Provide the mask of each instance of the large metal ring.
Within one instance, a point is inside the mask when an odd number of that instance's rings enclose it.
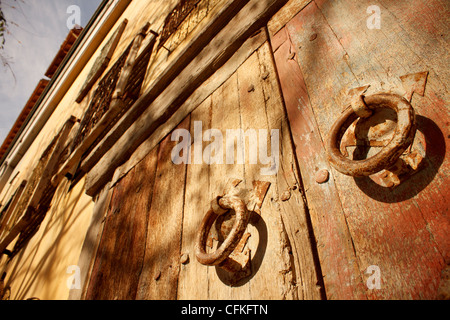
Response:
[[[227,259],[239,243],[248,225],[250,215],[244,202],[239,198],[235,196],[225,196],[216,200],[220,207],[217,211],[218,206],[213,204],[211,208],[207,213],[202,222],[201,227],[197,235],[196,243],[195,247],[197,260],[203,265],[214,266],[219,265]],[[235,222],[228,236],[215,252],[210,253],[206,253],[206,244],[210,229],[218,217],[228,211],[230,209],[234,210],[236,214]]]
[[[389,108],[393,110],[397,113],[397,125],[393,136],[390,142],[377,154],[367,159],[357,161],[348,159],[341,153],[340,148],[341,140],[349,126],[358,118],[354,111],[351,107],[345,110],[341,117],[336,121],[331,130],[327,143],[328,159],[335,169],[344,174],[357,177],[368,176],[393,166],[399,158],[412,143],[414,139],[416,130],[415,113],[410,103],[405,99],[398,95],[392,94],[375,94],[364,98],[364,101],[368,108],[373,110],[377,108]]]

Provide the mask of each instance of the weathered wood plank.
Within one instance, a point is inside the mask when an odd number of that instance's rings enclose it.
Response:
[[[263,81],[263,73],[272,71],[272,78],[276,74],[270,69],[272,64],[262,66],[258,55],[268,49],[267,42],[241,66],[237,73],[239,88],[239,97],[241,128],[246,132],[254,129],[258,136],[258,140],[254,141],[244,138],[245,154],[244,182],[247,189],[253,189],[253,181],[266,181],[271,182],[269,193],[261,209],[261,218],[248,226],[248,231],[251,235],[248,241],[248,247],[251,251],[252,259],[252,277],[249,282],[250,288],[250,299],[292,299],[297,296],[291,285],[290,278],[293,267],[290,260],[283,259],[285,240],[280,213],[276,206],[269,202],[271,198],[277,197],[276,191],[278,190],[276,177],[278,173],[275,169],[272,175],[261,175],[262,168],[270,168],[272,164],[263,164],[261,156],[261,144],[266,143],[268,147],[266,156],[276,156],[277,149],[272,155],[271,131],[267,132],[266,140],[262,141],[263,137],[258,130],[269,130],[267,115],[266,103],[271,99],[276,100],[275,96],[268,98],[273,92],[269,91],[264,92]],[[251,164],[250,160],[253,155],[253,146],[257,150],[258,156],[257,164]],[[262,68],[267,69],[262,72]]]
[[[273,36],[280,30],[299,12],[312,1],[310,0],[289,0],[282,8],[282,9],[273,16],[268,23],[268,27],[269,33],[271,37]]]
[[[286,295],[291,294],[290,289],[295,299],[322,299],[323,281],[317,254],[317,249],[309,215],[303,197],[302,183],[299,172],[289,125],[273,56],[271,46],[267,43],[258,52],[263,83],[263,87],[268,125],[268,130],[278,129],[280,133],[280,162],[274,187],[278,201],[273,202],[273,206],[278,208],[281,214],[283,233],[286,242],[282,248],[284,255],[282,261],[286,264],[285,281]],[[282,196],[286,191],[290,197],[284,201]]]
[[[130,170],[136,165],[168,134],[187,116],[224,83],[225,83],[245,60],[267,40],[267,36],[264,32],[260,32],[255,36],[247,40],[237,51],[224,66],[219,69],[193,93],[173,115],[165,123],[161,124],[149,138],[139,146],[127,162],[115,170],[112,182],[113,185]]]
[[[226,130],[241,129],[239,93],[239,86],[237,73],[234,73],[212,96],[211,119],[211,128],[220,130],[225,138]],[[229,179],[244,179],[244,163],[239,164],[236,160],[237,151],[234,143],[229,145],[225,142],[223,149],[223,155],[222,164],[210,164],[209,175],[210,182],[209,195],[210,200],[223,193]],[[238,287],[231,287],[226,277],[227,273],[218,267],[208,267],[209,295],[209,299],[227,299],[234,300],[245,299],[249,297],[249,288],[248,283]],[[227,154],[233,154],[235,160],[233,164],[227,164]],[[218,243],[214,240],[214,246],[213,250],[217,248]]]
[[[172,151],[177,142],[171,141],[170,134],[161,142],[158,155],[158,161],[152,200],[148,218],[147,235],[145,243],[145,256],[143,262],[136,299],[141,300],[175,300],[177,296],[177,285],[180,266],[180,259],[183,219],[183,209],[185,193],[186,164],[174,164],[172,160]],[[189,129],[190,117],[187,117],[176,129]]]
[[[135,299],[137,293],[140,273],[143,266],[146,247],[147,227],[155,180],[158,147],[142,162],[132,170],[114,189],[104,227],[100,244],[97,253],[86,296],[86,300],[122,300]]]
[[[316,238],[321,267],[323,275],[327,298],[334,299],[363,299],[365,296],[355,254],[352,245],[351,238],[336,187],[332,178],[325,184],[318,185],[315,180],[315,172],[324,169],[331,170],[328,163],[325,152],[309,98],[302,72],[295,59],[295,48],[290,41],[286,41],[275,53],[275,59],[279,73],[281,85],[289,119],[291,130],[295,145],[295,149],[305,190],[314,233]],[[313,2],[301,12],[297,19],[307,18],[313,20],[315,16],[309,11],[314,10]]]
[[[271,46],[274,54],[278,49],[284,42],[288,40],[289,35],[286,28],[282,28],[281,30],[274,35],[270,37]]]
[[[448,50],[448,45],[442,39],[445,22],[443,12],[448,12],[448,6],[439,1],[415,1],[407,4],[415,10],[406,10],[403,4],[396,2],[374,1],[317,1],[320,12],[325,18],[329,31],[319,28],[313,30],[319,35],[313,44],[304,32],[314,24],[305,22],[301,29],[291,29],[291,34],[302,34],[293,38],[296,45],[302,45],[300,64],[308,87],[316,89],[309,91],[316,114],[320,114],[319,127],[324,138],[342,106],[347,89],[353,85],[371,84],[375,89],[383,91],[402,89],[399,77],[405,74],[423,71],[430,71],[425,97],[414,96],[413,105],[418,115],[419,130],[425,135],[428,166],[394,190],[386,190],[365,179],[356,180],[339,174],[335,175],[338,190],[348,222],[362,274],[369,265],[376,265],[380,268],[382,277],[381,290],[368,291],[369,298],[378,299],[435,299],[441,272],[448,260],[450,244],[448,234],[450,228],[446,196],[449,192],[448,165],[443,161],[450,148],[444,142],[448,132],[447,125],[449,114],[445,104],[449,95],[443,80],[448,78],[442,60]],[[378,5],[382,11],[382,24],[380,30],[369,30],[365,26],[366,19],[343,19],[338,17],[369,17],[363,14],[370,5]],[[350,73],[346,75],[332,69],[346,65]],[[309,60],[312,54],[322,57],[316,62]],[[331,34],[336,38],[331,45]]]
[[[210,166],[206,164],[195,164],[193,160],[193,150],[192,148],[190,156],[191,164],[187,166],[186,181],[186,189],[184,203],[183,232],[181,254],[187,254],[189,257],[189,261],[180,267],[177,298],[180,300],[189,300],[196,299],[205,300],[210,299],[209,294],[209,288],[208,273],[210,268],[200,264],[195,257],[195,248],[196,234],[208,207],[209,207],[211,199],[209,191],[210,177]],[[190,114],[191,119],[190,132],[192,139],[194,136],[194,124],[197,120],[202,122],[204,131],[210,129],[211,123],[211,97],[208,98]]]
[[[143,113],[103,157],[87,176],[87,193],[93,195],[111,178],[115,169],[126,161],[137,147],[163,122],[167,120],[170,116],[195,89],[202,83],[215,71],[227,61],[242,44],[245,40],[266,23],[270,16],[284,4],[286,0],[261,0],[259,1],[250,1],[203,49],[169,86],[165,83],[166,89],[149,107],[148,102],[154,98],[151,94],[147,93],[140,99],[136,103],[132,109],[139,110]],[[111,146],[102,145],[107,149]]]

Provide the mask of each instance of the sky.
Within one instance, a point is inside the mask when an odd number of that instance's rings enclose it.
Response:
[[[78,6],[79,10],[79,21],[82,27],[85,27],[100,4],[102,0],[0,0],[3,12],[8,22],[10,33],[6,35],[5,47],[2,54],[8,58],[11,70],[0,63],[0,146],[6,137],[23,108],[41,79],[47,79],[44,74],[55,56],[59,50],[69,31],[68,25],[73,25],[76,12],[73,6]]]

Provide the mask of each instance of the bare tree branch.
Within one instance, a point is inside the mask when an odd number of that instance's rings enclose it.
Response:
[[[7,19],[4,14],[3,10],[3,4],[2,0],[0,0],[0,60],[3,67],[4,68],[9,70],[13,76],[14,77],[14,81],[16,82],[16,78],[14,73],[11,67],[12,58],[6,55],[4,51],[6,40],[6,34],[10,34],[9,26],[8,23]],[[15,2],[18,0],[11,0]],[[14,7],[10,5],[10,6],[14,8]]]

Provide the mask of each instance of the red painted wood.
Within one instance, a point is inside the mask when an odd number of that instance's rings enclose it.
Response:
[[[318,207],[336,197],[336,204],[331,204],[319,213],[328,217],[329,213],[342,210],[348,227],[361,277],[364,282],[370,277],[365,272],[370,265],[378,266],[381,273],[381,289],[371,289],[364,285],[367,297],[371,299],[436,299],[441,279],[441,272],[450,261],[450,223],[447,197],[449,193],[448,129],[449,113],[446,104],[448,94],[444,84],[448,78],[441,59],[448,46],[441,41],[449,5],[438,1],[413,1],[407,4],[410,10],[406,10],[400,2],[372,1],[320,1],[312,2],[287,25],[290,40],[279,48],[275,54],[300,166],[305,184],[307,201],[310,207],[314,230],[318,239],[325,230],[336,230],[336,225],[328,225],[329,229],[313,220]],[[426,152],[426,167],[394,190],[378,187],[367,178],[355,179],[331,170],[330,188],[332,196],[314,197],[315,192],[308,188],[312,187],[313,163],[319,163],[319,170],[329,165],[323,162],[323,150],[321,142],[327,138],[328,131],[341,112],[346,92],[350,88],[379,81],[396,85],[403,74],[421,71],[430,71],[424,98],[414,94],[412,103],[416,111],[419,130],[424,135]],[[383,11],[382,31],[369,32],[364,23],[368,15],[365,11],[369,5],[378,5]],[[317,246],[320,255],[325,256],[322,247],[334,246],[330,236]],[[343,298],[342,292],[331,291],[328,285],[327,292],[328,298]],[[326,261],[321,261],[325,276],[325,284],[330,281]],[[296,63],[286,58],[289,48],[296,53]],[[417,13],[412,20],[410,11],[416,9]],[[426,53],[421,46],[431,48]],[[310,113],[308,120],[301,116]]]
[[[339,299],[360,299],[364,298],[361,279],[352,246],[351,240],[337,191],[333,181],[328,184],[320,185],[315,182],[315,172],[321,169],[329,169],[326,158],[326,154],[324,149],[311,106],[302,73],[296,60],[290,58],[295,50],[290,41],[286,41],[275,53],[275,57],[292,133],[295,142],[296,152],[308,200],[315,235],[317,243],[322,272],[325,276],[324,280],[327,297]]]

